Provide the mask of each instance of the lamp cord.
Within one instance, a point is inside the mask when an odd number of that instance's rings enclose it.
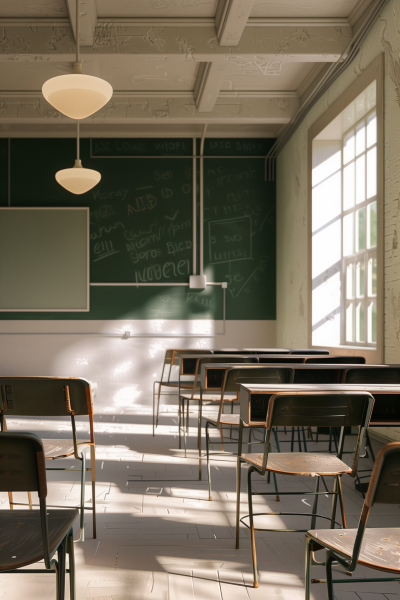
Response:
[[[79,0],[76,0],[76,62],[79,62],[80,59],[79,54],[79,40],[80,42],[79,33],[79,21],[80,23],[79,14]]]
[[[77,120],[77,160],[80,160],[79,145],[79,120]]]

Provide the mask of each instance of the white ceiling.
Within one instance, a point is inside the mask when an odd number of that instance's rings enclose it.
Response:
[[[81,58],[85,73],[102,77],[112,84],[115,94],[108,106],[83,124],[82,132],[92,135],[132,135],[132,130],[157,136],[157,129],[175,135],[196,135],[207,122],[209,135],[242,135],[277,136],[297,111],[307,90],[330,62],[338,60],[351,39],[357,23],[373,0],[80,0],[81,30]],[[75,0],[0,0],[0,135],[43,133],[43,135],[68,134],[70,122],[52,109],[41,96],[41,87],[48,78],[70,72],[75,52]]]

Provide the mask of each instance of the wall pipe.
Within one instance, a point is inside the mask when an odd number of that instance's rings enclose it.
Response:
[[[200,275],[203,275],[204,267],[204,157],[204,146],[205,136],[207,128],[207,124],[204,124],[203,129],[201,140],[200,149],[200,208],[199,212],[200,230]]]
[[[192,173],[192,197],[193,201],[192,218],[192,274],[195,275],[197,274],[197,175],[196,152],[196,138],[194,137],[192,142],[193,146]]]

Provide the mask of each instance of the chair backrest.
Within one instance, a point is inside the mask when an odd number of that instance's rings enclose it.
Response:
[[[39,437],[33,433],[23,432],[14,432],[10,433],[0,433],[0,492],[17,492],[21,491],[38,492],[39,498],[47,498],[47,492],[45,458],[43,445]]]
[[[16,432],[8,433],[0,432],[0,492],[6,492],[33,491],[38,493],[40,509],[40,519],[45,568],[50,570],[49,538],[48,531],[46,502],[47,492],[45,458],[43,444],[39,437],[29,432]],[[29,539],[24,541],[29,544]]]
[[[264,455],[263,467],[264,473],[266,468],[272,428],[277,426],[300,427],[314,426],[319,427],[341,427],[341,432],[337,454],[340,459],[343,453],[344,433],[344,427],[358,427],[358,435],[354,451],[351,476],[355,476],[362,440],[369,423],[374,402],[373,396],[367,392],[317,392],[313,393],[307,392],[292,393],[288,392],[276,394],[270,398],[266,420],[267,436]]]
[[[400,367],[396,366],[373,366],[375,367],[355,368],[348,368],[343,374],[343,383],[354,384],[400,384]]]
[[[282,393],[272,396],[269,402],[266,424],[267,430],[275,426],[300,427],[314,426],[319,427],[364,427],[368,425],[374,401],[372,395],[367,392],[317,392],[313,393],[307,392],[300,392],[296,393]]]
[[[393,442],[382,447],[377,454],[364,504],[369,507],[376,503],[383,504],[400,504],[400,442]]]
[[[320,356],[318,357],[308,357],[304,360],[306,364],[365,364],[365,357],[359,356]]]
[[[202,364],[213,363],[258,363],[259,361],[258,357],[253,355],[242,355],[231,354],[207,355],[201,358],[197,353],[193,352],[192,355],[184,355],[180,358],[181,362],[180,375],[192,375],[196,376],[200,375]]]
[[[253,365],[238,367],[233,367],[227,370],[222,386],[222,393],[229,392],[239,392],[241,384],[284,384],[293,382],[294,372],[292,368],[266,366],[261,364],[257,366]]]
[[[92,415],[93,411],[90,384],[86,379],[54,377],[1,377],[0,379],[0,412],[8,416],[49,416]]]

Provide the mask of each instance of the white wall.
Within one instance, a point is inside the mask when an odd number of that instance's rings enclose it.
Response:
[[[384,306],[385,321],[384,332],[384,363],[400,363],[400,186],[400,35],[400,3],[396,0],[389,0],[367,37],[354,61],[314,106],[280,154],[277,161],[277,345],[285,347],[308,346],[308,213],[308,129],[383,51],[385,55],[384,137],[385,154],[384,167],[384,241],[385,245],[384,262],[385,295]],[[384,430],[394,438],[400,439],[400,432]]]
[[[214,331],[222,331],[222,322],[202,321],[148,321],[0,321],[0,375],[51,376],[75,376],[87,378],[93,385],[95,414],[105,413],[116,414],[130,411],[139,405],[144,405],[150,408],[152,404],[152,381],[159,378],[166,348],[259,347],[275,347],[275,321],[227,321],[225,334],[215,334]],[[122,339],[124,329],[136,334],[146,334],[152,337]],[[99,335],[86,335],[90,333],[114,333],[117,337],[106,337]],[[167,333],[176,333],[176,337],[159,337]],[[196,334],[192,337],[178,337],[182,333]],[[80,335],[71,335],[72,331]]]
[[[399,205],[400,201],[399,181],[400,165],[400,38],[398,34],[400,27],[400,3],[396,0],[390,0],[373,27],[354,61],[314,106],[280,154],[277,162],[277,344],[281,346],[308,346],[308,216],[307,212],[308,198],[308,131],[310,127],[369,65],[384,51],[385,57],[385,96],[384,103],[385,125],[384,133],[385,147],[385,198],[384,202],[385,218],[384,230],[385,244],[385,363],[400,363],[400,248],[398,244],[400,225]]]

